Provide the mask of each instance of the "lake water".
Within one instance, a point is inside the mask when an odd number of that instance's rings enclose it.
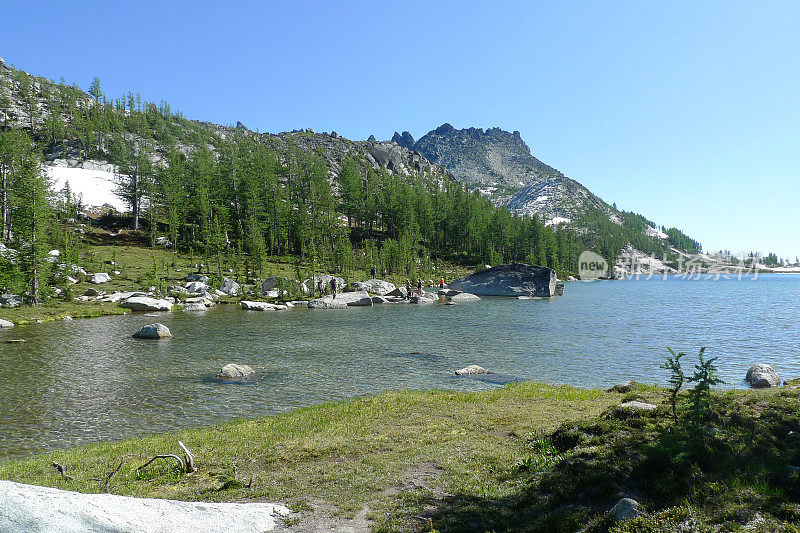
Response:
[[[678,278],[566,284],[566,295],[548,301],[495,298],[452,306],[388,304],[343,310],[293,310],[266,313],[240,310],[236,305],[221,305],[202,314],[161,313],[156,316],[133,315],[22,326],[0,332],[0,339],[25,338],[26,344],[0,344],[0,457],[20,456],[52,449],[214,423],[233,418],[262,416],[312,404],[394,389],[424,389],[483,390],[499,386],[454,376],[454,370],[475,363],[499,373],[550,383],[602,388],[627,379],[664,384],[668,375],[660,368],[669,347],[688,352],[692,363],[700,346],[707,346],[709,356],[718,356],[720,373],[730,387],[744,387],[743,374],[754,361],[772,364],[782,378],[800,377],[800,275],[762,275],[754,279],[687,280]],[[213,374],[228,362],[246,363],[259,371],[259,379],[242,385],[213,382]],[[160,341],[135,340],[131,336],[141,325],[159,321],[171,328],[174,338]]]

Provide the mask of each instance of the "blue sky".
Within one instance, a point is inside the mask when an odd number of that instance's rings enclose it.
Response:
[[[582,183],[607,201],[641,213],[659,224],[679,227],[702,242],[706,249],[759,250],[794,257],[800,253],[800,3],[796,2],[326,2],[190,1],[121,3],[113,2],[61,2],[4,0],[0,54],[8,62],[36,74],[87,86],[98,75],[107,94],[116,95],[131,90],[150,100],[165,100],[188,117],[228,124],[240,120],[250,128],[273,132],[309,127],[319,131],[335,131],[352,139],[389,139],[394,131],[408,130],[417,138],[446,121],[458,127],[493,127],[520,131],[535,156]]]

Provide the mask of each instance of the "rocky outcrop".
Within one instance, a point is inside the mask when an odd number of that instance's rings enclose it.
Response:
[[[776,372],[771,366],[759,363],[750,367],[746,374],[745,380],[754,388],[765,388],[779,386],[781,381]]]
[[[225,277],[223,281],[222,285],[219,290],[224,293],[231,296],[238,294],[240,289],[240,285],[235,281],[229,278]]]
[[[549,297],[555,295],[556,283],[555,271],[549,268],[522,264],[510,264],[491,268],[457,279],[450,284],[450,288],[482,296],[526,296]]]
[[[400,146],[409,149],[414,150],[415,141],[412,135],[407,131],[403,131],[402,134],[395,132],[391,140]]]
[[[290,511],[285,506],[269,503],[230,503],[188,502],[160,499],[148,499],[108,494],[87,494],[0,480],[0,531],[9,532],[33,531],[51,533],[83,533],[87,532],[126,533],[134,531],[142,533],[170,532],[177,533],[237,533],[266,532],[275,530],[279,523],[279,517],[288,515]]]
[[[612,508],[609,512],[612,517],[618,522],[633,519],[637,517],[641,514],[639,502],[630,498],[621,498]]]
[[[168,327],[160,323],[153,323],[155,324],[150,324],[143,327],[137,332],[133,334],[133,337],[139,339],[160,339],[172,337],[172,335]]]
[[[357,291],[353,292],[348,292],[340,293],[309,301],[308,308],[316,308],[339,309],[350,306],[373,306],[373,301],[369,294],[365,291]]]
[[[170,301],[162,299],[157,299],[145,296],[133,296],[119,303],[120,307],[128,308],[134,311],[144,312],[161,311],[169,311],[172,309],[173,303]]]
[[[288,307],[285,305],[274,304],[266,302],[250,301],[242,301],[240,304],[242,309],[246,310],[263,311],[271,311],[284,310]]]
[[[0,295],[0,306],[13,308],[20,307],[21,303],[20,296],[8,293]]]
[[[482,299],[476,295],[469,293],[462,292],[448,297],[446,298],[451,302],[458,303],[467,302],[478,301]]]
[[[87,276],[86,281],[90,283],[97,284],[105,283],[111,281],[111,277],[108,273],[103,272],[91,274]]]
[[[209,291],[210,287],[206,283],[199,281],[193,281],[186,284],[186,289],[189,293],[196,294],[205,293]]]
[[[379,279],[371,279],[363,282],[354,282],[351,286],[353,290],[360,291],[366,291],[372,294],[376,294],[380,296],[384,296],[387,295],[396,289],[395,285],[387,281]]]
[[[250,366],[232,363],[224,365],[217,375],[217,379],[232,380],[241,379],[253,375],[255,372]]]
[[[307,279],[303,282],[311,291],[317,291],[321,282],[323,290],[326,291],[330,290],[330,283],[332,279],[336,279],[337,285],[337,290],[343,290],[346,281],[340,277],[327,274],[317,274],[312,277]]]

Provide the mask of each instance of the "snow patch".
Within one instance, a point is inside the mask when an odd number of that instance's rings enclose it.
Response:
[[[116,211],[124,212],[128,209],[124,203],[115,193],[116,188],[115,173],[111,171],[94,168],[71,168],[60,166],[48,166],[44,168],[53,183],[53,189],[58,192],[62,190],[68,181],[72,195],[80,199],[83,206],[88,207],[99,207],[110,204]]]

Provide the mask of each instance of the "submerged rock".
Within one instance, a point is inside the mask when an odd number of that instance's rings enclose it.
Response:
[[[492,374],[492,372],[480,366],[474,364],[455,371],[455,375],[465,375],[488,374]]]
[[[217,379],[241,379],[252,375],[256,372],[252,368],[247,365],[242,365],[231,363],[222,367],[221,371],[217,375]]]
[[[135,531],[145,533],[164,531],[179,533],[238,533],[276,530],[279,516],[288,516],[290,512],[285,506],[269,503],[231,503],[187,502],[162,499],[138,498],[108,494],[87,494],[0,480],[0,531],[29,531],[74,533],[90,531],[112,533],[118,533]]]
[[[780,385],[781,381],[776,372],[771,366],[759,363],[752,366],[750,368],[747,372],[745,379],[753,388],[766,388]]]
[[[509,264],[486,269],[455,280],[449,286],[454,289],[482,296],[486,295],[501,296],[530,296],[549,297],[556,294],[556,275],[554,270],[549,268],[524,264]]]
[[[170,330],[164,325],[160,323],[153,323],[155,324],[150,324],[143,327],[133,335],[134,338],[143,339],[159,339],[172,337]]]

